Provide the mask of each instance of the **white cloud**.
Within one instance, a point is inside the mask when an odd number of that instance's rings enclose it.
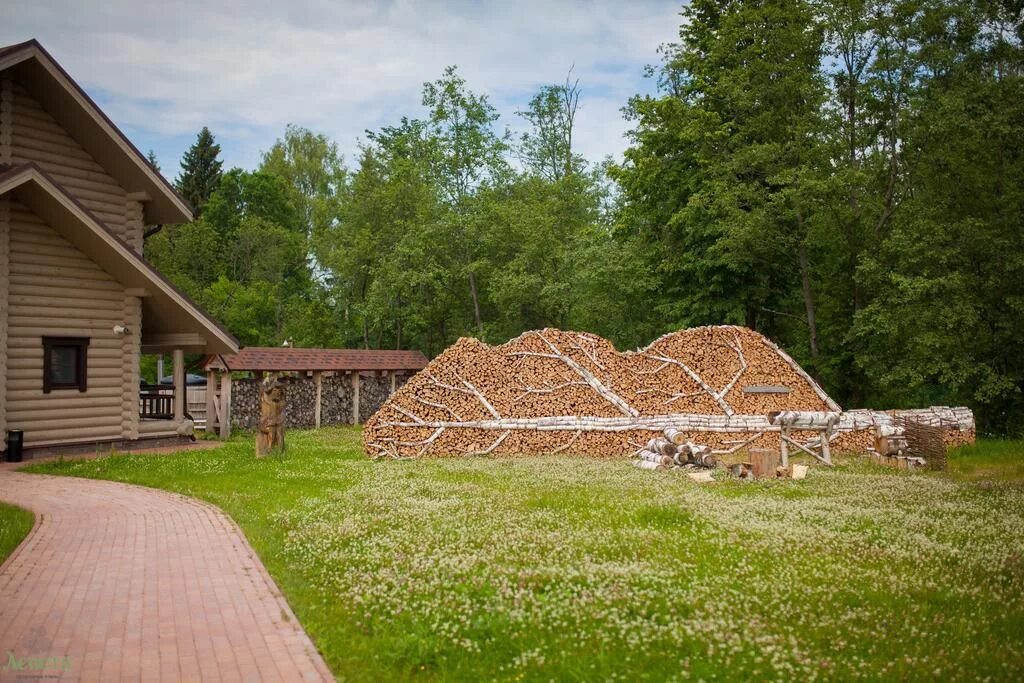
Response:
[[[474,90],[487,92],[509,125],[515,125],[514,110],[525,103],[537,85],[563,80],[571,64],[584,89],[579,120],[581,151],[593,159],[622,152],[626,125],[618,111],[642,84],[642,65],[657,61],[657,45],[676,38],[679,2],[545,2],[538,0],[510,2],[332,2],[328,0],[293,2],[52,2],[23,0],[20,7],[8,8],[0,33],[4,45],[36,36],[87,90],[101,94],[106,112],[144,148],[191,135],[203,125],[209,125],[223,142],[229,163],[249,164],[292,122],[332,135],[343,150],[351,151],[365,131],[417,113],[421,83],[438,77],[445,65],[456,64]]]

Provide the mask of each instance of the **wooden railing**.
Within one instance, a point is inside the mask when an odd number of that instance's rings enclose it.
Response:
[[[140,388],[139,406],[140,418],[145,419],[173,419],[174,388],[164,385],[145,385]]]

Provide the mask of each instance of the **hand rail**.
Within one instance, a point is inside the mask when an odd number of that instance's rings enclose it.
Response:
[[[140,418],[147,419],[173,419],[173,387],[150,385],[144,385],[140,388],[139,403]]]

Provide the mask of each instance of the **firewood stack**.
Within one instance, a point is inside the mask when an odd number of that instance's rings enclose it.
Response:
[[[779,433],[765,418],[769,412],[786,410],[836,412],[841,409],[793,360],[768,339],[749,329],[733,326],[698,327],[669,334],[634,352],[617,352],[609,341],[592,334],[548,329],[529,331],[503,345],[491,346],[470,338],[461,338],[399,389],[366,424],[363,435],[365,452],[375,457],[412,458],[422,456],[561,453],[577,455],[620,456],[640,451],[649,440],[671,428],[680,432],[676,446],[689,442],[708,446],[718,458],[752,447],[779,448]],[[811,439],[815,433],[793,432],[796,438]]]

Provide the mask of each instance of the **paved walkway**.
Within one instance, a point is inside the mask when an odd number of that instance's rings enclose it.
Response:
[[[0,499],[35,512],[37,526],[0,569],[0,680],[53,680],[110,681],[333,681],[329,671],[238,527],[217,508],[184,496],[112,482],[17,473],[9,466],[0,466]]]

